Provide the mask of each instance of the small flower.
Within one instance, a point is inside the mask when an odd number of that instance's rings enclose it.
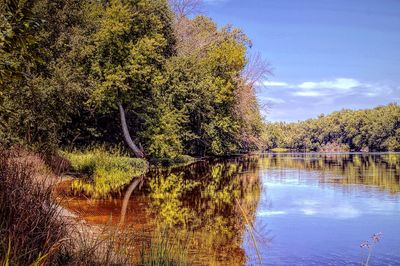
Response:
[[[370,243],[367,241],[363,241],[360,245],[361,248],[369,248],[370,247]]]
[[[376,233],[371,237],[372,239],[375,243],[379,242],[382,236],[382,233],[380,232],[378,233]]]

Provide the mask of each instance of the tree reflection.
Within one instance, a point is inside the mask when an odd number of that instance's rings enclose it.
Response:
[[[389,154],[270,154],[264,155],[260,163],[261,167],[265,169],[270,168],[278,168],[283,169],[287,168],[298,169],[313,171],[318,171],[321,179],[321,183],[331,183],[343,185],[352,185],[357,184],[376,187],[382,190],[388,191],[393,194],[400,192],[400,154],[391,153]]]
[[[259,201],[261,190],[259,177],[257,173],[258,159],[254,157],[247,157],[234,160],[224,161],[200,162],[185,168],[152,172],[147,190],[151,201],[148,211],[156,217],[158,226],[171,226],[176,237],[191,237],[190,250],[196,253],[192,258],[202,264],[215,264],[219,262],[244,265],[246,257],[241,247],[243,235],[245,228],[245,220],[238,206],[237,201],[246,212],[246,215],[250,222],[254,222],[256,209]]]

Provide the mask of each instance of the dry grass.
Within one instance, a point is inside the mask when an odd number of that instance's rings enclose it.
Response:
[[[67,231],[67,224],[60,217],[60,209],[57,204],[53,201],[52,196],[51,176],[49,171],[39,157],[33,154],[18,150],[5,150],[0,147],[0,260],[11,265],[48,264],[57,264],[62,262],[65,258],[66,252],[69,242]]]

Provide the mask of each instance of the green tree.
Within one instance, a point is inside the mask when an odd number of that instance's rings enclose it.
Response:
[[[136,124],[136,132],[140,132],[149,118],[148,112],[154,111],[154,97],[164,82],[162,67],[166,58],[173,53],[173,40],[170,15],[165,1],[127,1],[113,0],[104,6],[103,12],[94,12],[94,18],[98,20],[96,30],[91,40],[90,47],[92,54],[90,60],[90,67],[88,71],[93,87],[89,102],[94,105],[99,112],[107,113],[118,108],[120,113],[120,118],[123,130],[124,138],[137,157],[144,157],[144,151],[133,142],[128,131],[128,123],[125,117],[125,108],[130,108],[140,122]]]

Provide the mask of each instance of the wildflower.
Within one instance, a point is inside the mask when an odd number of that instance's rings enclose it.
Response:
[[[367,241],[363,241],[360,245],[361,248],[370,248],[370,243]]]
[[[371,236],[372,240],[376,243],[379,242],[382,236],[382,233],[380,232],[378,233],[373,234],[372,238]]]

